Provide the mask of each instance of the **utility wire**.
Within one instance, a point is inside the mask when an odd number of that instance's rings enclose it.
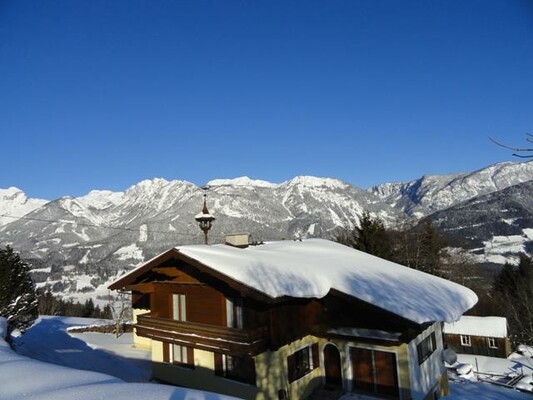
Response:
[[[9,218],[26,220],[50,223],[56,223],[60,222],[70,224],[81,226],[111,229],[122,231],[126,231],[139,232],[141,225],[137,228],[133,228],[115,227],[107,225],[100,225],[80,222],[60,220],[48,220],[44,219],[21,216],[16,216],[4,214],[0,214],[0,217],[5,217]],[[149,232],[156,233],[178,235],[194,237],[199,237],[204,235],[202,233],[196,234],[174,231],[168,231],[154,230],[148,229]]]
[[[100,225],[89,223],[61,220],[50,220],[38,218],[22,216],[16,216],[5,214],[0,214],[0,217],[12,218],[12,219],[33,221],[51,223],[58,223],[60,222],[79,226],[100,228],[118,230],[116,231],[139,232],[142,225],[137,228],[114,227],[109,225]],[[147,229],[148,232],[154,233],[158,233],[166,235],[178,235],[192,237],[196,238],[203,237],[203,233],[194,234],[186,232],[172,231],[166,231]],[[211,242],[224,241],[226,235],[223,233],[217,233],[213,232],[208,236]],[[283,236],[279,237],[266,239],[261,237],[261,241],[279,241]]]

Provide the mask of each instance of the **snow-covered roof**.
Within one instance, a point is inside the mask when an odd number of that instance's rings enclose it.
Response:
[[[333,289],[364,301],[417,323],[440,321],[452,322],[459,319],[462,314],[477,302],[477,297],[474,292],[458,284],[408,268],[328,240],[318,239],[308,239],[301,241],[287,241],[269,242],[262,245],[241,249],[225,245],[192,245],[175,247],[179,252],[220,273],[234,280],[274,298],[287,296],[301,298],[323,298]]]
[[[201,212],[196,215],[195,218],[197,220],[201,218],[206,219],[210,219],[214,220],[215,218],[214,216],[208,213],[205,213]]]
[[[505,317],[488,317],[464,316],[457,321],[452,323],[445,323],[444,328],[444,333],[451,334],[456,334],[488,337],[503,338],[507,337],[507,322]]]

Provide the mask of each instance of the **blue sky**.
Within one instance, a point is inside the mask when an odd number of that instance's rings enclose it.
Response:
[[[364,188],[381,182],[411,180],[422,175],[471,171],[493,163],[515,159],[507,151],[488,142],[489,135],[511,145],[526,145],[525,132],[533,133],[533,2],[528,0],[312,1],[266,1],[224,0],[210,1],[4,0],[0,2],[0,189],[16,185],[30,196],[51,199],[64,195],[82,195],[93,189],[123,190],[145,178],[184,179],[201,185],[211,179],[244,176],[278,182],[300,175],[335,177]]]

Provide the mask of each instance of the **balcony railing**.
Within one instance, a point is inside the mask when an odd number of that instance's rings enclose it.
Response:
[[[266,327],[262,327],[254,329],[238,329],[219,326],[154,317],[149,314],[145,314],[137,316],[137,323],[135,327],[137,335],[168,343],[173,343],[196,348],[203,350],[221,352],[236,356],[255,355],[267,349],[268,341],[267,336],[268,332]]]

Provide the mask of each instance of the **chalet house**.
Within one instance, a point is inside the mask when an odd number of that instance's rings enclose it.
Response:
[[[227,394],[247,399],[302,399],[323,386],[345,392],[361,393],[378,398],[415,400],[436,399],[447,392],[447,378],[441,358],[442,342],[442,323],[456,320],[477,302],[477,295],[462,286],[367,254],[327,240],[309,239],[298,241],[277,241],[254,246],[217,245],[190,245],[173,248],[136,268],[113,283],[109,289],[131,291],[135,317],[135,345],[149,347],[152,353],[152,375],[163,382]]]
[[[457,353],[479,355],[495,357],[507,358],[511,352],[511,346],[507,331],[507,320],[503,317],[489,317],[463,316],[458,321],[444,324],[444,340],[446,347],[451,349]]]

